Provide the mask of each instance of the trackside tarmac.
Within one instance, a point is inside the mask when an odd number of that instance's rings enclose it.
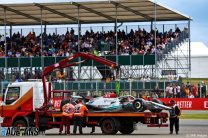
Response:
[[[114,137],[123,138],[127,138],[125,137],[132,138],[162,138],[160,137],[169,138],[208,138],[208,120],[199,120],[185,119],[181,119],[180,122],[180,130],[179,135],[173,134],[174,135],[169,135],[169,127],[165,128],[149,128],[145,126],[147,125],[139,124],[138,123],[137,128],[132,134],[128,135],[123,135],[118,132],[116,135],[103,135],[100,128],[98,127],[96,127],[96,129],[95,133],[91,134],[90,135],[91,129],[92,128],[83,128],[84,135],[71,135],[70,136],[66,135],[58,135],[58,130],[60,129],[54,129],[46,131],[46,133],[43,137],[43,135],[33,136],[29,136],[32,137],[40,138],[44,137],[49,138],[54,137],[81,138],[98,138],[96,137],[103,138],[116,138]],[[73,126],[71,126],[71,133],[73,130]]]

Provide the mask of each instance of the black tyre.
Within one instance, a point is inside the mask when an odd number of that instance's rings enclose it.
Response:
[[[110,119],[106,119],[102,121],[101,125],[101,129],[104,134],[116,134],[118,131],[118,126],[116,120]]]
[[[119,131],[120,131],[121,134],[130,134],[134,131],[134,127],[133,123],[126,123],[122,124],[122,125]]]
[[[155,113],[159,113],[163,110],[161,109],[149,109],[150,111]],[[164,103],[159,100],[155,99],[153,99],[152,102],[159,103],[159,104],[163,104]]]
[[[26,122],[27,121],[21,120],[16,120],[13,125],[15,127],[27,127],[28,126]]]
[[[134,111],[141,112],[145,111],[144,101],[143,103],[142,99],[137,99],[135,100],[134,100],[132,104],[133,108]]]

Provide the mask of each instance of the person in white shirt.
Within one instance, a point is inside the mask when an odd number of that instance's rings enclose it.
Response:
[[[174,78],[172,74],[171,73],[169,74],[167,79],[170,81],[174,79],[172,78]]]
[[[195,98],[193,94],[190,92],[188,98]]]
[[[168,84],[165,90],[166,94],[166,98],[170,97],[169,96],[169,94],[170,84]]]
[[[179,85],[177,85],[177,93],[176,97],[179,98],[180,98],[181,88],[181,86]]]
[[[173,96],[173,89],[172,85],[170,85],[169,92],[169,97],[167,98],[172,98]]]

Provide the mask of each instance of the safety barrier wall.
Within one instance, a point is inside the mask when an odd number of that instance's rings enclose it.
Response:
[[[170,98],[172,99],[168,98],[160,98],[160,100],[166,104],[167,104],[171,101],[169,100],[175,100],[177,105],[183,110],[208,110],[208,98]]]

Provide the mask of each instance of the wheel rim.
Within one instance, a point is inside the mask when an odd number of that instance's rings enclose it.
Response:
[[[112,131],[112,126],[110,122],[108,122],[110,121],[106,122],[104,126],[105,128],[108,132],[111,131]]]
[[[141,107],[141,103],[140,102],[136,102],[135,104],[135,108],[138,109],[142,108]]]
[[[103,125],[103,130],[106,131],[104,132],[109,134],[113,132],[113,127],[111,122],[109,121],[105,121],[105,123]]]

